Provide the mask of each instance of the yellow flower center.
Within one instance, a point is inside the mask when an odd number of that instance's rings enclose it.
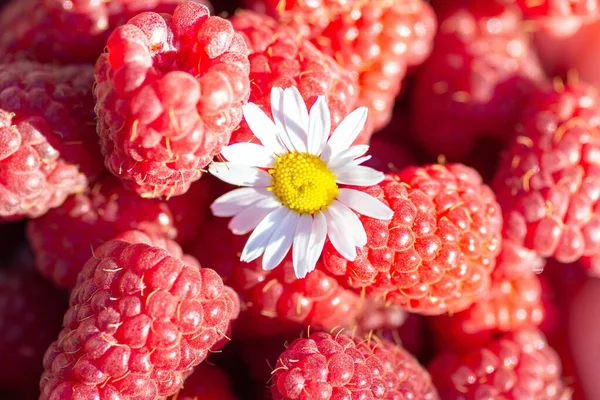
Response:
[[[328,207],[338,195],[338,187],[335,180],[335,176],[327,166],[325,162],[317,156],[306,153],[289,153],[279,156],[273,168],[268,171],[272,176],[272,184],[269,188],[287,208],[301,214],[313,214]]]

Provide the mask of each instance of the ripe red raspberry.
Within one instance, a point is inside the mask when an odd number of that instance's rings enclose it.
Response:
[[[561,364],[557,354],[547,343],[543,334],[534,329],[507,334],[496,340],[491,341],[486,345],[463,354],[450,352],[439,354],[428,368],[442,399],[522,399],[529,398],[570,400],[570,391],[561,380]]]
[[[262,269],[262,258],[249,263],[240,262],[239,256],[249,236],[234,235],[227,227],[228,219],[215,218],[205,228],[202,235],[195,244],[188,246],[187,250],[199,259],[201,263],[214,269],[222,276],[225,283],[237,292],[242,303],[242,312],[234,328],[234,336],[249,338],[272,336],[291,332],[295,334],[304,327],[310,326],[314,329],[329,329],[347,324],[354,320],[360,310],[360,299],[358,295],[340,285],[335,278],[320,265],[304,279],[296,279],[290,256],[277,267],[269,272]]]
[[[20,59],[36,60],[40,62],[81,63],[93,63],[102,52],[109,34],[118,26],[123,24],[139,13],[146,11],[153,11],[159,13],[172,13],[176,6],[185,0],[114,0],[108,1],[76,0],[67,2],[60,0],[14,0],[0,13],[0,60],[5,62]]]
[[[514,332],[526,328],[539,327],[545,316],[545,311],[542,301],[542,287],[539,277],[531,272],[511,279],[493,275],[491,287],[484,298],[474,304],[466,310],[453,315],[445,315],[436,317],[432,322],[437,334],[437,338],[444,349],[457,349],[472,348],[478,344],[485,344],[495,334],[499,332]]]
[[[600,95],[594,87],[582,84],[573,84],[565,87],[557,82],[555,87],[548,87],[541,89],[533,95],[518,124],[515,138],[503,156],[493,184],[494,189],[504,214],[504,225],[503,234],[507,241],[531,250],[541,257],[555,257],[558,261],[567,263],[579,260],[583,256],[592,256],[600,254],[600,169],[597,155],[600,148]]]
[[[460,161],[472,152],[477,142],[483,138],[495,138],[501,141],[506,141],[527,97],[542,76],[541,69],[529,43],[529,38],[524,30],[519,10],[513,6],[500,6],[492,0],[483,2],[476,0],[459,0],[455,1],[439,1],[440,6],[436,9],[440,23],[432,54],[416,74],[412,95],[413,135],[425,150],[434,157],[443,154],[451,161]]]
[[[412,167],[395,174],[388,174],[381,184],[367,188],[355,188],[365,191],[388,205],[395,212],[392,221],[383,221],[361,216],[368,238],[367,245],[358,251],[358,256],[352,263],[343,258],[330,243],[326,244],[323,254],[324,265],[332,274],[344,277],[350,287],[360,290],[366,290],[366,295],[378,297],[403,306],[411,311],[431,315],[464,310],[482,297],[489,288],[490,276],[500,249],[502,220],[501,211],[490,188],[482,184],[480,176],[473,170],[460,164],[451,164],[444,166],[435,164],[421,168]]]
[[[250,50],[250,96],[249,101],[259,106],[271,117],[270,93],[273,87],[287,88],[296,85],[309,109],[320,94],[325,96],[330,111],[332,130],[351,112],[357,107],[358,85],[356,75],[338,65],[334,59],[324,54],[308,41],[301,38],[299,32],[285,25],[281,25],[273,19],[266,16],[247,11],[236,14],[231,20],[233,26],[244,38]],[[244,120],[239,128],[232,135],[231,143],[246,142],[256,139]],[[358,140],[366,143],[373,130],[366,126]]]
[[[431,383],[429,375],[412,356],[401,347],[384,340],[353,338],[340,334],[333,336],[327,333],[317,332],[306,338],[297,339],[289,345],[279,358],[273,372],[272,393],[274,400],[295,399],[390,399],[395,398],[438,399],[437,391]]]
[[[151,399],[172,395],[181,389],[183,381],[193,368],[205,359],[210,349],[226,333],[235,305],[220,278],[212,269],[198,267],[177,257],[180,251],[174,243],[159,237],[151,237],[140,232],[128,232],[119,239],[110,241],[99,247],[85,265],[71,294],[70,307],[63,320],[64,327],[57,339],[49,348],[44,358],[44,372],[41,379],[41,400],[86,396],[94,398]],[[170,253],[165,249],[150,245],[161,241],[170,249]],[[140,241],[144,243],[130,243],[125,240]]]
[[[393,304],[389,304],[383,301],[370,299],[366,298],[363,303],[358,318],[346,327],[353,329],[356,325],[356,332],[360,335],[366,335],[370,332],[376,332],[385,329],[396,329],[403,325],[409,315],[404,309],[397,305]]]
[[[231,382],[228,375],[224,371],[217,367],[206,363],[202,363],[194,369],[194,372],[184,381],[184,388],[168,400],[236,400],[238,397],[234,394]]]
[[[541,28],[559,37],[569,36],[577,32],[582,25],[596,21],[600,15],[600,2],[597,0],[538,0],[534,1],[528,0],[516,0],[516,4],[521,8],[525,18],[532,20]]]
[[[62,206],[52,210],[42,217],[28,221],[27,235],[36,257],[36,265],[42,274],[50,278],[57,286],[71,288],[75,286],[77,275],[97,247],[121,233],[131,229],[137,229],[152,234],[161,235],[184,244],[199,233],[206,216],[210,199],[210,187],[202,180],[193,184],[186,194],[166,201],[141,198],[136,194],[123,188],[118,179],[108,175],[91,187],[84,193],[69,197]]]
[[[172,15],[146,12],[138,15],[112,33],[107,44],[108,51],[99,58],[96,64],[96,87],[98,127],[106,167],[143,197],[154,197],[178,195],[186,192],[193,181],[199,179],[202,170],[229,140],[231,131],[238,126],[242,118],[241,106],[248,98],[249,90],[247,48],[243,40],[226,20],[210,15],[206,7],[197,3],[186,2],[176,8]]]
[[[54,66],[31,63],[15,63],[11,64],[0,64],[0,220],[17,219],[24,216],[36,217],[63,203],[68,195],[84,191],[90,179],[102,169],[102,161],[95,133],[92,90],[93,78],[93,68],[86,66],[67,66],[59,68]]]
[[[0,360],[0,389],[9,389],[37,396],[35,388],[42,372],[42,359],[46,349],[60,331],[62,318],[68,304],[68,297],[66,293],[57,289],[44,279],[33,269],[33,265],[20,265],[13,262],[8,269],[0,271]]]

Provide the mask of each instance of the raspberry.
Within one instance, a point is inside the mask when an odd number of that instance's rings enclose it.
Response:
[[[140,12],[151,11],[162,13],[170,13],[184,0],[120,0],[102,1],[80,0],[65,2],[61,0],[13,0],[0,15],[0,60],[5,62],[17,59],[29,59],[41,62],[80,63],[93,63],[102,52],[109,34],[118,26],[123,24]]]
[[[260,258],[250,263],[240,262],[239,257],[248,236],[236,236],[228,230],[226,219],[215,218],[204,230],[202,235],[194,245],[189,246],[187,250],[199,259],[202,264],[212,266],[223,278],[225,283],[230,286],[240,295],[243,311],[234,328],[234,334],[238,337],[250,338],[271,336],[291,332],[297,333],[303,327],[310,326],[314,329],[329,329],[346,324],[354,319],[359,311],[360,299],[358,295],[340,286],[336,279],[320,265],[304,279],[296,279],[291,260],[291,256],[287,258],[274,270],[266,271],[262,269],[262,262]]]
[[[507,241],[534,251],[539,257],[555,257],[558,261],[567,263],[579,260],[583,256],[592,256],[600,254],[600,218],[597,214],[600,195],[600,170],[596,155],[600,148],[600,135],[597,128],[600,123],[599,92],[592,87],[582,84],[575,84],[565,87],[557,83],[557,87],[545,87],[533,95],[518,124],[515,138],[503,156],[493,184],[499,202],[502,207],[505,222],[503,234]]]
[[[490,399],[494,398],[517,399],[531,398],[540,399],[570,399],[570,391],[561,380],[561,364],[557,354],[546,342],[545,337],[537,330],[531,329],[507,334],[465,354],[451,353],[442,353],[435,358],[429,368],[433,381],[443,399]]]
[[[367,295],[381,298],[400,305],[414,312],[431,315],[464,310],[482,297],[489,288],[490,276],[500,249],[502,220],[500,209],[490,188],[482,184],[481,179],[477,172],[460,164],[440,165],[435,164],[421,168],[412,167],[395,174],[388,174],[382,183],[363,190],[387,204],[395,212],[392,221],[383,221],[361,216],[368,238],[367,245],[358,251],[358,256],[352,263],[346,260],[327,242],[323,254],[324,267],[335,275],[343,277],[349,286],[358,290],[366,290]]]
[[[233,27],[242,34],[250,50],[250,70],[251,90],[249,102],[259,105],[271,117],[270,95],[272,87],[287,87],[296,86],[310,109],[319,95],[325,95],[330,112],[332,131],[351,112],[357,107],[358,85],[356,76],[338,65],[334,59],[324,54],[308,41],[301,38],[299,33],[292,28],[278,23],[271,18],[251,12],[240,12],[231,19]],[[244,120],[239,128],[233,132],[231,143],[255,141],[254,136]],[[358,140],[366,143],[372,131],[366,126]]]
[[[19,392],[35,388],[42,370],[42,358],[46,349],[60,331],[62,317],[67,306],[67,295],[54,287],[44,279],[33,269],[33,265],[20,265],[13,262],[8,269],[0,271],[0,360],[0,389],[12,389]],[[39,395],[33,390],[32,397]]]
[[[335,336],[325,333],[317,332],[306,338],[295,339],[279,357],[273,373],[272,394],[274,400],[293,399],[377,399],[410,398],[427,400],[439,398],[436,391],[430,381],[430,377],[414,358],[401,347],[384,340],[353,338],[339,334]]]
[[[448,2],[440,0],[437,10],[440,23],[432,54],[416,74],[412,94],[413,136],[429,154],[435,157],[442,153],[452,161],[462,160],[472,152],[478,140],[489,138],[506,141],[528,96],[543,75],[523,27],[519,10],[515,7],[497,5],[494,1],[461,0]]]
[[[98,127],[106,167],[143,197],[156,197],[178,195],[186,192],[192,182],[200,178],[201,171],[229,140],[231,131],[238,126],[242,118],[241,106],[249,97],[247,46],[228,21],[215,16],[209,16],[208,8],[197,3],[187,2],[175,8],[173,15],[146,12],[138,15],[112,33],[107,42],[108,51],[99,58],[96,64],[96,87]]]
[[[600,2],[597,0],[574,1],[570,0],[537,0],[533,2],[530,0],[516,0],[516,4],[521,8],[525,18],[532,20],[543,29],[559,37],[569,36],[577,32],[582,25],[596,21],[600,15]]]
[[[184,388],[169,400],[236,400],[237,396],[234,394],[230,380],[227,374],[221,369],[206,363],[203,363],[196,367],[191,375],[184,381]]]
[[[196,262],[185,262],[177,256],[181,250],[172,242],[138,232],[129,232],[122,235],[122,239],[133,240],[139,243],[130,243],[124,240],[112,240],[99,247],[85,265],[71,294],[70,307],[63,320],[64,327],[57,339],[49,348],[44,358],[44,372],[41,379],[41,400],[85,396],[96,398],[149,399],[172,395],[181,389],[184,378],[191,373],[191,369],[205,359],[212,346],[221,339],[226,331],[235,306],[218,275],[211,269],[198,267]],[[161,241],[170,248],[170,253],[162,248],[150,245]]]
[[[372,138],[369,144],[369,154],[372,158],[363,164],[364,165],[385,173],[392,172],[397,172],[406,167],[416,164],[416,158],[410,149],[394,142],[381,135],[385,132],[380,132]]]
[[[485,297],[466,310],[451,316],[438,316],[433,321],[433,325],[444,348],[458,349],[471,348],[478,343],[483,344],[498,332],[513,332],[525,328],[538,327],[542,322],[545,316],[545,311],[542,302],[542,286],[539,278],[534,273],[530,272],[521,276],[510,279],[493,275],[491,287]]]
[[[402,308],[394,304],[388,304],[380,300],[366,299],[365,300],[362,305],[360,314],[357,318],[356,323],[356,329],[358,334],[367,334],[373,331],[379,331],[385,329],[396,329],[403,325],[408,317],[408,313]],[[354,328],[351,324],[349,328],[353,329]]]
[[[118,179],[108,175],[94,185],[85,193],[72,196],[60,207],[52,210],[42,217],[29,221],[27,229],[27,236],[36,256],[36,264],[39,270],[53,281],[57,286],[71,288],[75,286],[77,275],[96,247],[130,229],[135,229],[177,240],[181,243],[187,242],[200,231],[210,199],[209,188],[202,180],[192,185],[190,190],[185,195],[172,198],[168,201],[161,201],[154,199],[144,199],[122,187]]]
[[[102,169],[102,163],[94,132],[93,98],[92,94],[93,68],[86,66],[69,66],[58,68],[53,66],[30,63],[0,64],[0,220],[17,219],[24,216],[36,217],[63,203],[67,196],[85,190],[89,180]]]

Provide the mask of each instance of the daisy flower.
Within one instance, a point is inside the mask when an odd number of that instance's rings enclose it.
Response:
[[[331,126],[329,110],[324,97],[320,96],[309,112],[298,90],[293,87],[288,89],[273,88],[271,92],[272,120],[255,104],[249,103],[242,108],[245,120],[260,143],[239,143],[224,147],[221,154],[228,162],[215,162],[210,165],[209,172],[227,183],[244,187],[227,193],[216,200],[210,207],[215,216],[232,217],[228,227],[234,234],[243,235],[252,232],[241,255],[241,261],[250,262],[262,256],[262,269],[271,270],[281,263],[291,248],[293,265],[297,278],[303,278],[315,268],[327,237],[343,257],[351,261],[357,257],[356,248],[366,246],[367,238],[365,230],[356,213],[377,219],[385,220],[392,219],[393,211],[379,200],[363,192],[338,185],[371,186],[383,181],[384,173],[360,165],[371,157],[365,155],[370,146],[362,145],[351,146],[363,128],[367,117],[367,108],[361,107],[349,114],[328,138]]]

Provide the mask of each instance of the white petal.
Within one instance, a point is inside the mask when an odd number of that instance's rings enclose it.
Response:
[[[253,133],[263,145],[276,154],[282,154],[286,152],[285,146],[280,142],[277,127],[273,121],[268,117],[260,107],[253,103],[247,103],[242,108],[245,119],[250,129]]]
[[[311,231],[313,220],[312,215],[300,215],[296,228],[292,249],[292,257],[295,274],[298,279],[305,277],[309,271],[310,267],[308,264],[308,258],[307,258],[310,247]]]
[[[360,107],[344,118],[344,119],[337,127],[332,134],[327,143],[327,145],[332,149],[332,156],[347,148],[354,142],[362,130],[366,121],[368,113],[368,109],[365,107]]]
[[[277,208],[282,206],[280,202],[272,196],[263,199],[247,207],[232,218],[227,227],[236,235],[244,235],[250,232],[257,227],[257,226],[266,216]]]
[[[300,214],[288,210],[287,214],[283,218],[280,222],[274,229],[273,233],[267,245],[263,256],[262,265],[264,270],[271,270],[277,267],[282,262],[292,245],[296,228]]]
[[[358,157],[362,156],[368,151],[369,147],[368,145],[355,145],[357,146],[352,146],[336,154],[335,156],[331,157],[327,165],[333,171],[342,167],[350,163]]]
[[[285,129],[284,117],[285,113],[284,106],[284,90],[279,87],[273,87],[271,91],[270,99],[273,118],[276,126],[276,129],[279,141],[283,144],[286,149],[286,152],[290,151],[294,151],[293,145]]]
[[[317,262],[321,256],[327,235],[327,221],[324,213],[320,212],[314,214],[312,223],[310,240],[308,254],[307,252],[308,273],[314,270]]]
[[[366,232],[362,223],[356,214],[352,210],[342,203],[338,201],[333,201],[328,210],[333,217],[338,221],[340,226],[342,226],[344,234],[349,235],[353,238],[354,245],[358,247],[362,247],[366,245],[367,241],[367,237]]]
[[[310,154],[318,155],[322,152],[328,137],[331,128],[330,113],[324,96],[318,96],[317,100],[311,108],[309,117],[308,138],[308,144],[307,149]]]
[[[276,160],[275,153],[271,150],[264,146],[252,143],[238,143],[221,148],[221,153],[226,160],[230,163],[265,168],[269,168],[273,166]]]
[[[269,214],[260,222],[250,236],[242,252],[240,259],[243,262],[249,262],[256,259],[262,255],[276,226],[280,224],[284,216],[289,212],[287,208],[281,206]]]
[[[250,205],[268,196],[272,195],[267,189],[246,188],[242,188],[240,189],[236,189],[228,192],[216,199],[210,206],[213,215],[220,217],[230,217],[235,215],[242,211]]]
[[[354,245],[353,237],[349,236],[344,230],[343,226],[343,221],[341,221],[332,214],[330,208],[324,211],[327,222],[327,234],[334,248],[345,258],[350,261],[352,261],[357,257],[356,248]]]
[[[393,216],[393,211],[386,205],[378,199],[366,193],[351,189],[341,188],[338,193],[337,200],[362,215],[381,220],[390,220]]]
[[[303,153],[307,151],[307,134],[309,121],[309,117],[306,105],[300,93],[297,88],[293,86],[284,90],[283,99],[284,121],[286,131],[296,151]]]
[[[356,166],[356,167],[339,171],[335,171],[336,177],[336,182],[343,184],[359,186],[371,186],[380,183],[385,177],[383,173],[372,168],[361,166]]]
[[[209,165],[209,172],[221,180],[233,185],[241,186],[264,187],[270,186],[273,178],[266,172],[257,168],[232,163],[214,162]]]

